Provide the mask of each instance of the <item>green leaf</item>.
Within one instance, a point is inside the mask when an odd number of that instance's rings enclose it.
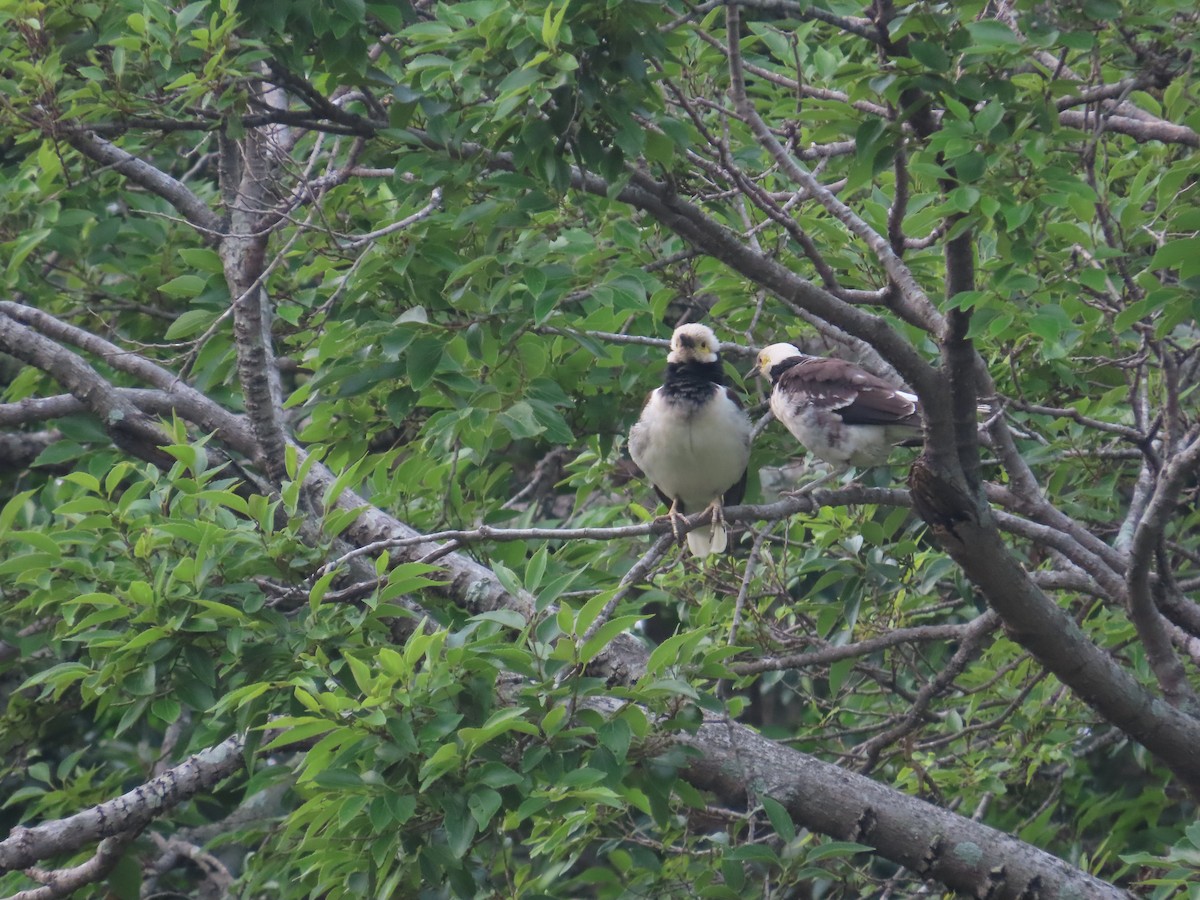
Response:
[[[542,40],[545,45],[552,48],[557,47],[559,34],[569,5],[571,0],[564,0],[562,8],[552,17],[554,2],[548,3],[543,17],[542,32]]]
[[[861,853],[874,851],[873,847],[860,843],[844,841],[826,841],[808,851],[807,858],[811,863],[826,859],[851,857]]]
[[[974,46],[984,49],[1014,49],[1020,47],[1020,40],[1014,32],[1006,24],[994,19],[982,19],[966,23],[965,28],[971,36]]]
[[[158,286],[157,291],[173,298],[191,298],[197,296],[205,289],[206,279],[195,275],[185,274],[176,277]]]
[[[142,875],[142,869],[135,854],[129,853],[121,856],[109,872],[107,879],[107,885],[112,895],[120,900],[136,900],[140,897],[143,880]]]
[[[651,676],[661,674],[667,667],[676,665],[682,660],[690,659],[699,643],[704,639],[705,635],[703,631],[697,630],[688,630],[674,635],[668,638],[652,651],[646,665],[646,674]]]
[[[908,49],[913,58],[932,71],[939,72],[947,71],[952,61],[941,45],[919,40],[915,40],[908,43]]]
[[[796,835],[795,827],[790,815],[782,804],[768,796],[762,796],[760,800],[766,812],[774,830],[785,843],[794,840]]]
[[[637,623],[648,617],[641,615],[627,615],[616,617],[600,626],[592,637],[587,640],[579,650],[579,661],[584,664],[593,660],[615,637],[631,628]]]
[[[466,806],[457,795],[450,795],[446,798],[444,824],[450,851],[456,859],[462,858],[470,848],[472,842],[477,832],[477,821],[475,816],[468,813]]]
[[[487,787],[476,787],[471,793],[468,799],[468,807],[476,823],[479,830],[485,829],[495,814],[500,808],[503,802],[501,795],[496,791]]]
[[[219,313],[206,309],[198,308],[185,311],[174,320],[163,335],[166,340],[178,340],[198,334],[206,330],[217,320]]]
[[[25,508],[27,501],[37,493],[37,489],[30,489],[15,494],[6,502],[0,512],[0,536],[4,535],[9,529],[20,512]]]
[[[422,338],[412,342],[405,355],[405,364],[411,386],[416,390],[423,390],[432,380],[443,357],[444,348],[441,342],[434,338]]]
[[[468,745],[479,746],[511,730],[534,735],[538,734],[537,726],[523,718],[528,711],[527,707],[509,707],[493,714],[483,726],[464,728],[459,731],[459,735]]]
[[[497,416],[497,421],[506,428],[514,439],[524,439],[534,437],[542,433],[545,429],[537,420],[532,407],[529,402],[521,400],[502,412]]]
[[[515,611],[506,609],[499,609],[478,614],[472,617],[471,621],[491,621],[512,629],[522,631],[528,624],[523,616]]]
[[[1200,237],[1190,237],[1168,241],[1156,251],[1150,263],[1151,268],[1174,268],[1187,261],[1191,261],[1200,257]]]

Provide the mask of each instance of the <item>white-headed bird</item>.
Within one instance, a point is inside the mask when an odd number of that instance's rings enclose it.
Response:
[[[789,343],[777,343],[766,347],[758,354],[755,372],[772,381],[770,407],[773,414],[810,453],[834,467],[829,475],[806,486],[806,490],[852,467],[867,467],[885,464],[895,446],[921,443],[921,406],[916,394],[901,389],[845,360],[808,356]]]
[[[690,551],[697,556],[723,552],[728,544],[722,505],[740,503],[745,491],[752,425],[733,391],[727,386],[718,340],[710,327],[690,323],[676,329],[671,340],[665,382],[648,395],[638,420],[629,433],[629,447],[632,458],[649,479],[661,500],[669,506],[669,517],[678,536],[678,516],[712,507],[712,523],[687,533]]]

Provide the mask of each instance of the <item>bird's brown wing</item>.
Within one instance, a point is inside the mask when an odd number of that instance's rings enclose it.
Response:
[[[849,425],[864,425],[919,424],[919,404],[903,395],[897,388],[848,361],[832,358],[807,359],[784,372],[779,379],[779,387],[798,399],[798,405],[814,405],[837,413]]]

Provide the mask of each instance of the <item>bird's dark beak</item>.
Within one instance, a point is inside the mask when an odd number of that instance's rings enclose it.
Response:
[[[760,366],[756,364],[747,374],[746,378],[754,378],[761,375],[762,371]]]

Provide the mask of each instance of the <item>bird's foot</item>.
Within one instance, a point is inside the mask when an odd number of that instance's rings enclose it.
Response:
[[[678,509],[678,500],[673,502],[666,515],[655,517],[655,523],[666,521],[670,522],[672,533],[677,543],[683,543],[685,536],[682,526],[684,520],[684,516]]]

